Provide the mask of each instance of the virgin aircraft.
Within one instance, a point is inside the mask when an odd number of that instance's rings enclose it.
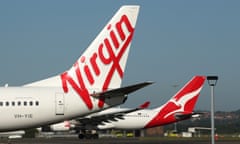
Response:
[[[54,123],[87,115],[94,112],[100,111],[107,108],[121,104],[126,100],[126,95],[147,85],[151,84],[151,82],[146,82],[126,87],[120,88],[130,47],[135,29],[136,22],[139,10],[139,6],[122,6],[93,41],[85,51],[70,69],[56,76],[28,84],[18,87],[4,87],[0,88],[0,111],[1,115],[0,122],[0,132],[18,130]]]

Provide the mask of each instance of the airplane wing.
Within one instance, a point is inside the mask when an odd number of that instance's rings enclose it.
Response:
[[[142,88],[151,84],[152,84],[154,83],[149,81],[147,82],[139,83],[137,84],[124,87],[114,89],[103,92],[90,94],[92,95],[90,96],[96,97],[102,98],[101,97],[107,98],[120,95],[128,95],[130,93],[137,91],[137,90]]]
[[[83,125],[81,126],[87,125],[96,126],[103,123],[104,122],[117,121],[117,119],[123,119],[124,114],[125,114],[136,111],[147,108],[150,104],[149,100],[148,102],[147,100],[146,102],[140,105],[139,107],[131,109],[124,109],[121,111],[114,112],[106,114],[98,115],[90,117],[85,117],[77,119],[77,124],[74,125],[78,125],[76,126],[77,128],[79,124],[80,125]]]

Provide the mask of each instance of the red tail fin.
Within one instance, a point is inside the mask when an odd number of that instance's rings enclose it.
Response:
[[[176,119],[175,115],[178,114],[178,115],[181,114],[185,115],[186,114],[191,114],[198,98],[200,94],[200,92],[203,86],[205,80],[205,76],[195,76],[179,91],[164,105],[163,106],[156,109],[157,110],[159,111],[157,115],[150,121],[146,127],[152,127],[158,125],[162,125],[172,123],[177,121],[180,119]]]
[[[182,110],[184,110],[184,112],[192,112],[197,100],[204,83],[205,79],[205,76],[194,76],[187,84],[172,97],[168,103],[172,102],[173,103],[177,105],[182,107]]]

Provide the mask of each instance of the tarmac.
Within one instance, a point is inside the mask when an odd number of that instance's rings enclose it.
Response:
[[[106,138],[87,140],[80,140],[77,138],[24,138],[22,139],[10,139],[12,140],[4,139],[0,139],[0,144],[69,144],[80,144],[78,143],[85,144],[100,144],[98,143],[107,144],[209,144],[212,142],[209,140],[190,140],[192,139],[186,140],[161,140],[161,138],[148,139],[134,138]],[[233,141],[229,140],[231,141],[216,141],[216,144],[239,144],[240,142],[240,141]]]

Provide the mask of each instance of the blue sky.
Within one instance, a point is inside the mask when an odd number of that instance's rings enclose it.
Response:
[[[123,82],[123,85],[128,85],[148,80],[155,81],[155,84],[130,95],[127,102],[123,106],[133,107],[142,103],[147,100],[150,100],[153,107],[163,104],[182,86],[195,75],[219,75],[219,80],[215,89],[216,101],[215,99],[216,110],[225,110],[230,111],[240,109],[239,101],[240,97],[238,90],[240,86],[240,69],[239,65],[240,57],[240,26],[239,9],[240,1],[222,1],[224,0],[212,1],[160,1],[156,0],[148,1],[83,1],[73,0],[69,1],[53,0],[34,1],[28,0],[17,1],[17,0],[0,1],[0,85],[7,83],[11,86],[16,86],[42,79],[58,74],[69,68],[87,47],[121,5],[132,4],[136,4],[141,6],[134,37],[131,48]],[[210,89],[206,82],[195,109],[210,110]],[[172,87],[177,84],[177,88]]]

